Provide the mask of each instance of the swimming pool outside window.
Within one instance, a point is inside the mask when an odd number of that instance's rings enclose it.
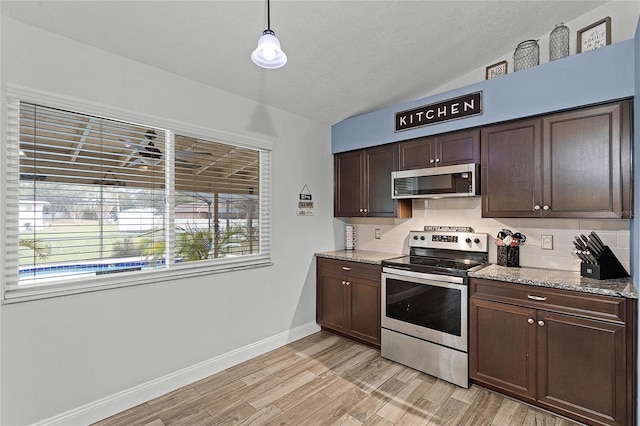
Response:
[[[269,263],[269,229],[270,150],[217,141],[179,129],[164,128],[94,115],[17,99],[10,99],[7,136],[6,215],[8,248],[5,254],[5,298],[42,289],[84,287],[129,280],[133,277],[143,281],[154,271],[181,269],[186,273],[193,273],[192,264],[201,274]]]

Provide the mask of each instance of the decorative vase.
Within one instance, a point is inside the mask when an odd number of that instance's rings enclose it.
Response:
[[[515,51],[513,56],[514,62],[514,71],[518,71],[524,69],[539,65],[539,46],[536,40],[527,40],[518,44]]]
[[[570,32],[569,28],[562,23],[555,25],[554,30],[550,33],[549,42],[549,61],[553,61],[559,59],[569,56],[569,36]]]

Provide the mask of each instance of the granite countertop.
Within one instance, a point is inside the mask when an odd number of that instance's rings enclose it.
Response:
[[[491,264],[477,271],[470,272],[469,276],[475,278],[481,278],[535,286],[555,288],[609,296],[624,297],[638,300],[638,292],[629,278],[598,280],[582,277],[579,272],[526,267],[507,267]]]
[[[361,263],[375,264],[380,265],[383,260],[404,256],[402,254],[394,253],[389,253],[373,251],[359,250],[338,250],[336,251],[330,251],[315,253],[316,257],[322,257],[341,260],[351,261]]]

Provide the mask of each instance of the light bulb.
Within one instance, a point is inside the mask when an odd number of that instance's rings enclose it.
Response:
[[[263,50],[262,48],[262,54],[265,59],[269,61],[273,60],[275,58],[276,54],[276,53],[275,49],[267,47],[266,46]]]

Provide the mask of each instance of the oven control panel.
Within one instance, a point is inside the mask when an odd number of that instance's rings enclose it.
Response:
[[[484,252],[488,252],[488,234],[484,233],[460,232],[424,231],[411,231],[409,235],[409,247],[431,248],[457,250]]]

